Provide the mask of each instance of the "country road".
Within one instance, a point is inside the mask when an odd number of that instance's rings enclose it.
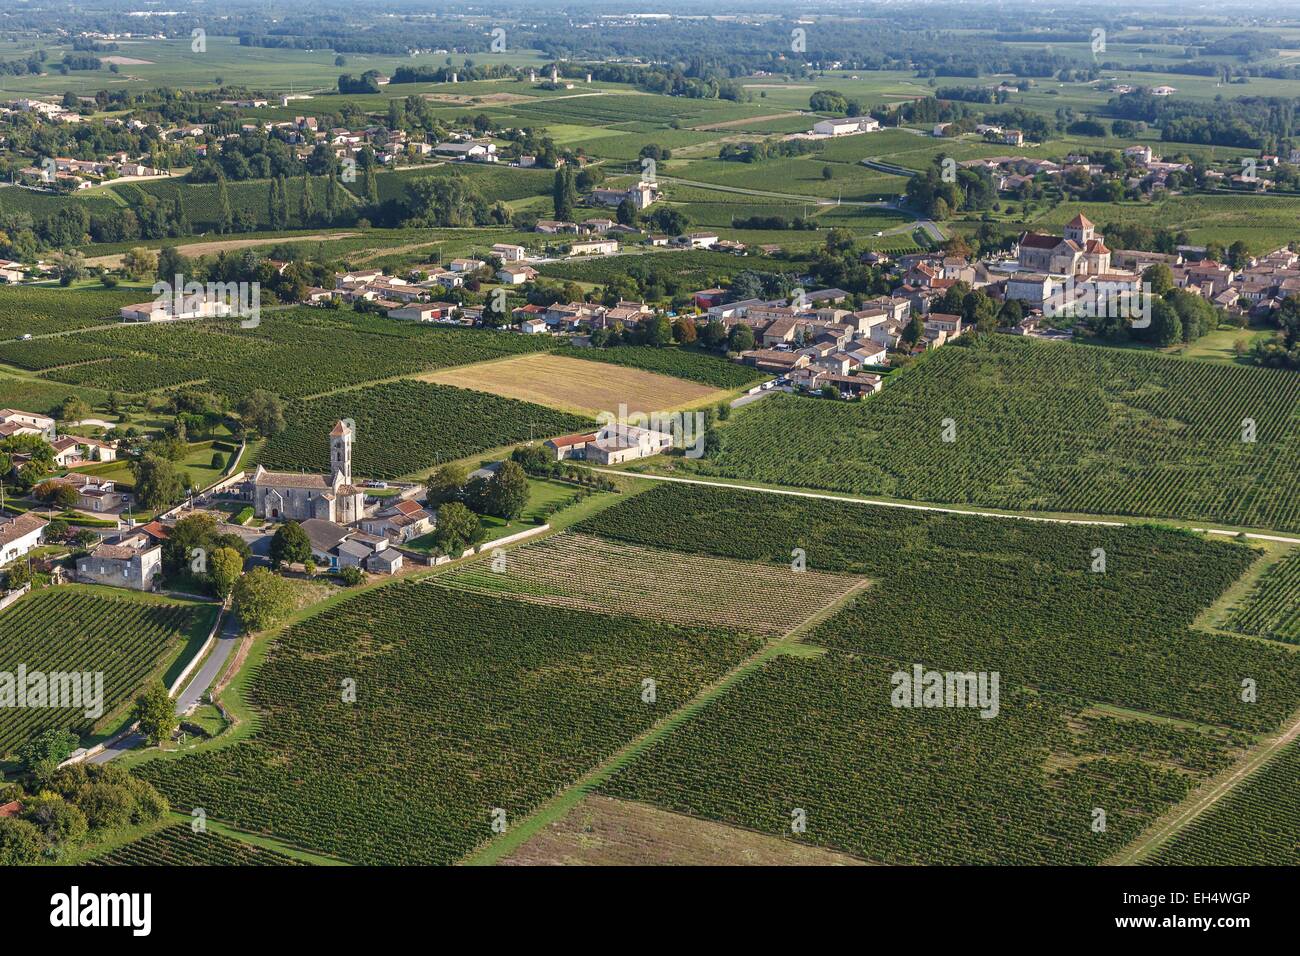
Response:
[[[220,631],[209,654],[202,665],[181,690],[176,699],[175,710],[179,716],[185,716],[198,706],[207,690],[216,680],[239,641],[239,628],[238,619],[233,611],[225,613]],[[99,764],[106,763],[143,744],[145,739],[138,733],[131,733],[107,746],[103,751],[88,759],[88,763]]]
[[[1064,518],[1041,515],[966,509],[948,506],[913,503],[792,489],[753,486],[735,483],[633,472],[607,468],[591,468],[594,472],[649,480],[829,501],[867,506],[895,508],[909,510],[946,513],[1035,522],[1112,527],[1126,527],[1135,523],[1146,523],[1153,519],[1131,518],[1113,520],[1097,518]],[[1300,537],[1294,537],[1252,532],[1241,532],[1225,529],[1193,527],[1191,531],[1224,536],[1242,536],[1249,539],[1300,545]]]

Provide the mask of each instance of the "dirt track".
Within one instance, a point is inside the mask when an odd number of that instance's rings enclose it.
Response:
[[[320,233],[282,237],[219,240],[178,245],[178,249],[186,256],[195,257],[236,249],[283,243],[294,243],[306,241],[320,241],[352,237],[360,234],[356,232],[340,232],[336,233]],[[87,265],[120,266],[123,253],[86,259]]]

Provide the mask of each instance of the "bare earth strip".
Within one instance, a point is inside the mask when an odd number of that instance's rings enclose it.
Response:
[[[663,412],[722,399],[727,393],[709,386],[639,369],[542,353],[441,370],[419,376],[421,380],[487,392],[581,414],[594,415],[602,411],[618,414],[621,405],[626,405],[628,413]]]
[[[564,533],[512,551],[490,555],[441,577],[443,586],[494,596],[509,597],[540,604],[694,624],[730,627],[765,636],[779,636],[866,585],[864,578],[813,571],[796,572],[784,566],[709,557],[630,545],[584,534]]]
[[[858,866],[867,864],[855,858],[768,835],[681,815],[640,804],[591,794],[557,821],[551,823],[501,861],[502,865],[531,866],[541,865],[794,866]]]

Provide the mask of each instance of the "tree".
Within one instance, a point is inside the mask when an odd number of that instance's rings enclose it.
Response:
[[[694,319],[689,316],[680,316],[673,323],[673,337],[679,344],[686,345],[693,344],[697,338],[697,331]]]
[[[222,598],[229,596],[243,569],[244,559],[235,549],[221,547],[212,552],[208,560],[208,571],[209,579],[215,593]]]
[[[123,255],[122,268],[133,280],[156,274],[158,269],[158,254],[152,250],[142,247],[133,247]]]
[[[504,461],[490,480],[487,496],[487,513],[508,520],[514,520],[520,516],[527,504],[529,495],[529,485],[526,473],[521,465],[514,461]]]
[[[464,466],[453,462],[440,467],[426,482],[426,502],[431,507],[436,507],[445,503],[458,500],[468,480],[468,473]]]
[[[742,352],[754,349],[755,339],[753,329],[748,325],[741,322],[731,328],[728,338],[728,347],[731,352]]]
[[[90,416],[92,411],[90,405],[81,398],[74,396],[68,396],[62,402],[59,413],[59,419],[65,422],[74,423]]]
[[[175,704],[170,695],[167,688],[161,681],[156,681],[137,700],[134,717],[139,721],[139,731],[150,745],[156,745],[171,738],[180,723],[175,710]]]
[[[1148,267],[1142,274],[1143,282],[1149,284],[1151,294],[1155,296],[1162,296],[1175,287],[1173,276],[1169,266],[1163,263],[1157,263]]]
[[[252,428],[262,436],[269,437],[280,433],[286,427],[282,404],[278,396],[264,389],[253,389],[244,396],[237,405],[237,411],[245,425]]]
[[[484,532],[478,517],[465,504],[458,502],[448,502],[439,507],[437,513],[437,525],[434,535],[434,545],[445,554],[458,556],[466,549],[482,539]]]
[[[672,326],[670,321],[666,316],[656,315],[645,323],[646,335],[646,344],[659,347],[670,345],[673,339]]]
[[[913,314],[909,323],[905,329],[901,339],[911,345],[915,345],[920,340],[924,333],[924,322],[919,314]]]
[[[278,568],[287,563],[304,563],[312,557],[312,549],[310,538],[297,521],[286,521],[273,535],[270,547],[270,555],[273,565]]]
[[[46,503],[53,508],[74,508],[80,498],[74,486],[63,482],[45,481],[35,487],[33,492],[38,499]]]
[[[302,182],[302,191],[299,204],[299,217],[301,225],[305,228],[310,226],[315,218],[314,200],[311,189],[307,171],[304,170]]]
[[[834,172],[832,166],[826,165],[822,167],[821,173],[823,180],[829,180],[833,178]]]
[[[38,827],[29,821],[16,818],[0,817],[0,866],[18,866],[32,864],[38,860],[44,848],[44,839]]]
[[[630,198],[624,198],[619,204],[616,211],[616,217],[618,222],[623,225],[631,226],[635,224],[637,212],[636,207]]]
[[[223,173],[219,172],[217,177],[218,197],[218,233],[227,234],[233,231],[234,219],[226,179]]]
[[[180,502],[185,495],[185,483],[182,475],[174,462],[147,452],[143,457],[131,463],[130,467],[134,477],[135,493],[137,500],[148,509],[159,510]]]
[[[239,578],[233,589],[234,606],[240,617],[245,631],[250,633],[274,627],[294,610],[294,590],[290,582],[274,574],[265,568],[255,568]]]
[[[553,182],[553,202],[555,219],[565,221],[572,219],[574,206],[577,196],[573,170],[566,165],[556,170]]]
[[[45,784],[60,764],[69,757],[78,744],[78,737],[67,730],[58,728],[50,728],[31,738],[17,749],[15,754],[18,759],[21,770],[30,775],[40,784]]]

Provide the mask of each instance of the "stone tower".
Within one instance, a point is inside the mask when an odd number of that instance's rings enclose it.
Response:
[[[330,473],[331,485],[336,484],[341,477],[341,483],[350,484],[352,480],[352,448],[354,436],[353,428],[349,422],[340,419],[335,425],[330,434]]]

